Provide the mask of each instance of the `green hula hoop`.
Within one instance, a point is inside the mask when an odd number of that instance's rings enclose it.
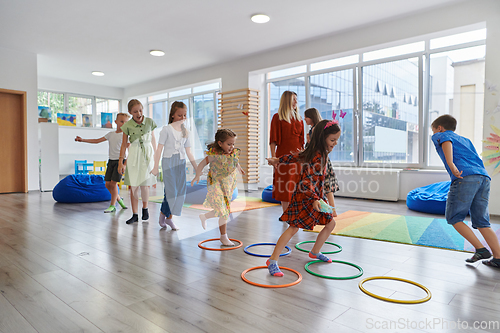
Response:
[[[342,247],[340,245],[330,242],[325,242],[325,244],[329,244],[335,246],[339,248],[339,250],[327,252],[323,252],[323,251],[320,253],[327,254],[333,254],[338,253],[342,251]],[[299,245],[306,243],[315,243],[315,241],[303,241],[301,242],[300,242],[295,245],[296,249],[297,249],[304,252],[310,252],[310,251],[300,248]]]
[[[359,277],[363,275],[363,269],[359,266],[355,264],[349,262],[336,260],[332,260],[332,264],[334,262],[339,263],[346,264],[354,267],[358,269],[359,273],[356,275],[345,277],[338,277],[322,275],[312,271],[309,268],[310,265],[317,263],[321,263],[324,262],[320,260],[317,260],[309,262],[305,265],[305,270],[309,273],[316,276],[323,278],[339,280],[343,280],[354,279]]]

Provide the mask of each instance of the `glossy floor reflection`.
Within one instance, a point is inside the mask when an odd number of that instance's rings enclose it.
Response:
[[[361,292],[358,287],[359,278],[354,280],[327,280],[309,274],[303,269],[309,258],[306,253],[294,249],[296,242],[315,239],[318,234],[299,231],[288,245],[293,248],[292,255],[280,259],[279,264],[300,271],[304,280],[296,286],[280,289],[268,289],[251,286],[240,279],[241,272],[250,267],[264,265],[266,259],[245,254],[242,248],[232,251],[207,251],[199,249],[197,245],[201,240],[219,237],[216,219],[209,220],[207,230],[203,230],[198,218],[199,210],[184,209],[182,217],[175,219],[180,231],[161,230],[157,222],[160,204],[151,203],[149,223],[124,224],[131,214],[130,209],[110,214],[102,213],[108,203],[70,204],[55,203],[50,192],[26,194],[2,194],[0,203],[0,332],[272,332],[456,332],[457,319],[472,327],[475,322],[484,327],[473,332],[497,332],[500,328],[486,325],[500,325],[500,271],[478,263],[467,266],[463,260],[471,255],[461,252],[337,236],[330,236],[329,241],[342,245],[343,252],[331,255],[332,259],[354,262],[363,268],[365,277],[377,275],[397,276],[421,283],[431,290],[433,297],[429,302],[415,305],[395,304],[374,299]],[[278,206],[237,213],[228,226],[228,236],[244,241],[244,246],[262,242],[275,242],[287,226],[277,220],[282,209]],[[433,216],[409,211],[403,201],[397,203],[336,198],[337,211],[356,210],[420,216]],[[410,285],[389,281],[372,281],[366,284],[369,290],[386,297],[405,299],[422,298],[422,291]],[[347,267],[321,265],[313,269],[325,275],[347,275],[356,271]],[[264,272],[256,271],[248,276],[269,283],[270,277]],[[253,249],[264,254],[270,248]],[[258,191],[246,195],[259,196]],[[121,193],[128,201],[126,190]]]

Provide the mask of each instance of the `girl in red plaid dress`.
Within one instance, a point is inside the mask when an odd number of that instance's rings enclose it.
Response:
[[[328,160],[328,155],[337,144],[341,134],[340,126],[337,121],[323,120],[316,125],[309,144],[306,149],[297,154],[285,155],[279,158],[267,158],[269,165],[276,166],[280,163],[286,164],[299,162],[302,166],[300,180],[292,196],[289,206],[279,220],[288,222],[289,226],[279,239],[271,256],[266,263],[272,276],[283,276],[277,263],[280,254],[288,242],[300,228],[311,230],[317,225],[326,225],[319,234],[313,247],[308,257],[332,263],[331,259],[320,252],[321,248],[335,227],[335,211],[332,213],[322,212],[320,206],[320,200],[325,197],[324,189],[327,172]]]

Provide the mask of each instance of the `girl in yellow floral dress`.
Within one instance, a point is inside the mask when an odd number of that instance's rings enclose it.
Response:
[[[203,206],[213,209],[209,213],[199,215],[203,228],[206,229],[206,220],[215,217],[219,217],[220,240],[223,245],[230,246],[234,246],[227,236],[226,224],[230,213],[230,208],[231,198],[236,186],[236,175],[237,169],[241,174],[245,174],[239,163],[239,159],[240,149],[234,147],[236,139],[236,134],[232,131],[228,129],[219,129],[215,135],[215,141],[207,146],[208,150],[207,157],[202,160],[198,166],[196,171],[196,175],[190,184],[198,183],[204,167],[210,163],[210,167],[207,182],[208,189],[206,198]]]

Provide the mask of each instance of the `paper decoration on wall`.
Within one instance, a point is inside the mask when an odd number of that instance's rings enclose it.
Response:
[[[497,106],[492,110],[486,110],[486,114],[493,114],[499,112],[500,112],[500,101],[499,99]]]
[[[76,115],[74,114],[57,113],[57,122],[59,125],[66,126],[76,126]]]
[[[113,119],[113,114],[111,113],[101,113],[101,127],[104,128],[111,128],[113,127],[112,123]]]
[[[491,127],[495,133],[490,133],[490,137],[483,141],[485,143],[484,150],[481,154],[486,160],[484,164],[487,166],[494,165],[492,176],[500,172],[500,130],[491,123]]]
[[[494,95],[497,95],[493,92],[498,92],[497,88],[497,84],[493,84],[491,81],[487,80],[485,80],[486,89]]]
[[[92,115],[82,115],[82,126],[85,127],[92,127]]]
[[[342,112],[344,111],[340,110],[339,118],[342,118],[343,119],[347,113],[348,112]],[[337,115],[336,111],[334,109],[332,112],[332,116],[333,120],[335,120]]]

